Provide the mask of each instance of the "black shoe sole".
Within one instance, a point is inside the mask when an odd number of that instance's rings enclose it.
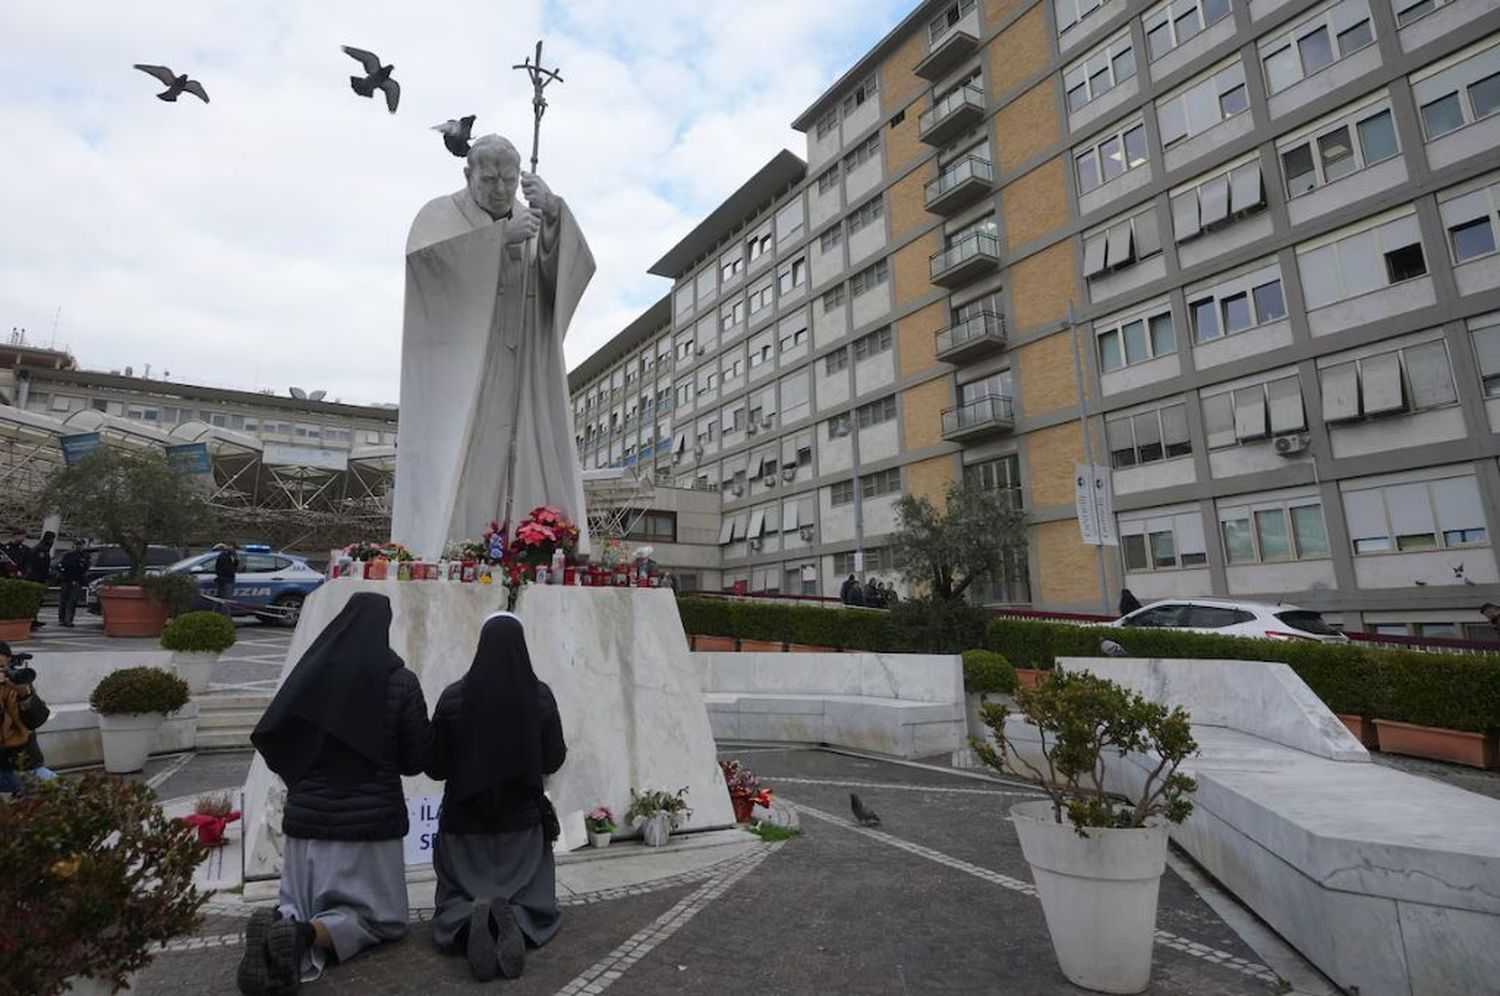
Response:
[[[491,902],[485,899],[477,899],[472,902],[466,945],[466,956],[472,972],[477,980],[483,982],[493,980],[499,969],[496,950],[496,940],[490,929],[491,913]]]
[[[520,977],[524,971],[525,953],[525,938],[508,903],[497,903],[493,914],[499,929],[497,959],[500,974],[507,979],[515,979]]]
[[[246,928],[245,949],[237,971],[237,983],[239,991],[246,996],[266,996],[270,983],[270,974],[266,951],[267,934],[276,917],[275,911],[271,909],[258,909],[252,913]]]
[[[286,996],[297,992],[300,987],[301,965],[301,953],[298,942],[299,923],[289,919],[281,919],[271,924],[266,936],[266,959],[269,975],[266,993],[270,996]]]

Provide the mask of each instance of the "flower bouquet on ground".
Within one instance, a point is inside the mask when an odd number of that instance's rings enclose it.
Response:
[[[742,823],[751,821],[754,806],[769,807],[772,795],[769,789],[760,788],[757,776],[737,760],[719,761],[730,796],[736,821]]]
[[[233,808],[231,796],[227,793],[202,796],[196,800],[194,812],[178,821],[196,829],[199,843],[213,848],[225,845],[224,833],[229,824],[240,819],[241,813]]]
[[[589,811],[585,818],[589,841],[592,846],[598,848],[606,847],[610,842],[612,834],[617,828],[613,811],[608,806],[600,805]]]
[[[644,841],[649,846],[661,846],[665,844],[672,830],[678,828],[683,820],[691,817],[692,811],[686,803],[687,787],[682,787],[674,793],[663,790],[651,790],[641,793],[631,788],[632,803],[626,814],[626,820],[631,826],[641,826]]]

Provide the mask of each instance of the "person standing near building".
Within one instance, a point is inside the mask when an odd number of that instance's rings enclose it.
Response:
[[[18,527],[12,527],[10,542],[0,546],[0,554],[4,554],[0,561],[0,569],[6,577],[21,579],[27,577],[30,568],[32,552],[30,547],[26,544],[26,532]]]
[[[81,537],[75,537],[71,550],[63,555],[59,562],[60,582],[60,597],[58,613],[59,624],[67,629],[73,627],[76,608],[84,595],[91,558],[87,548],[87,541]]]
[[[221,601],[220,610],[224,615],[232,617],[231,597],[234,582],[240,566],[236,551],[237,547],[233,542],[222,545],[215,563],[216,596]]]

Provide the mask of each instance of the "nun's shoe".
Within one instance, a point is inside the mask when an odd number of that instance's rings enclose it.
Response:
[[[266,990],[267,996],[290,996],[300,989],[302,962],[309,943],[310,926],[288,918],[280,918],[270,925],[266,938],[266,947],[269,976]]]
[[[492,919],[492,908],[490,899],[480,898],[472,901],[466,946],[467,960],[476,979],[483,982],[492,980],[498,971],[496,934]]]
[[[494,905],[494,919],[498,926],[497,949],[497,960],[500,974],[507,979],[516,979],[522,975],[524,968],[526,946],[524,936],[509,903],[497,900]]]
[[[246,931],[245,950],[237,970],[237,983],[240,993],[246,996],[267,996],[270,982],[270,969],[267,950],[267,935],[272,925],[279,917],[279,911],[269,908],[262,908],[254,911],[249,919]]]

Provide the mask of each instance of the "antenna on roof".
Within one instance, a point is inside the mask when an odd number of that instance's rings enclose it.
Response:
[[[326,390],[320,390],[314,390],[309,394],[308,399],[315,402],[323,400],[326,396]]]
[[[307,393],[300,387],[293,386],[289,388],[289,392],[292,398],[300,400],[307,400]]]

